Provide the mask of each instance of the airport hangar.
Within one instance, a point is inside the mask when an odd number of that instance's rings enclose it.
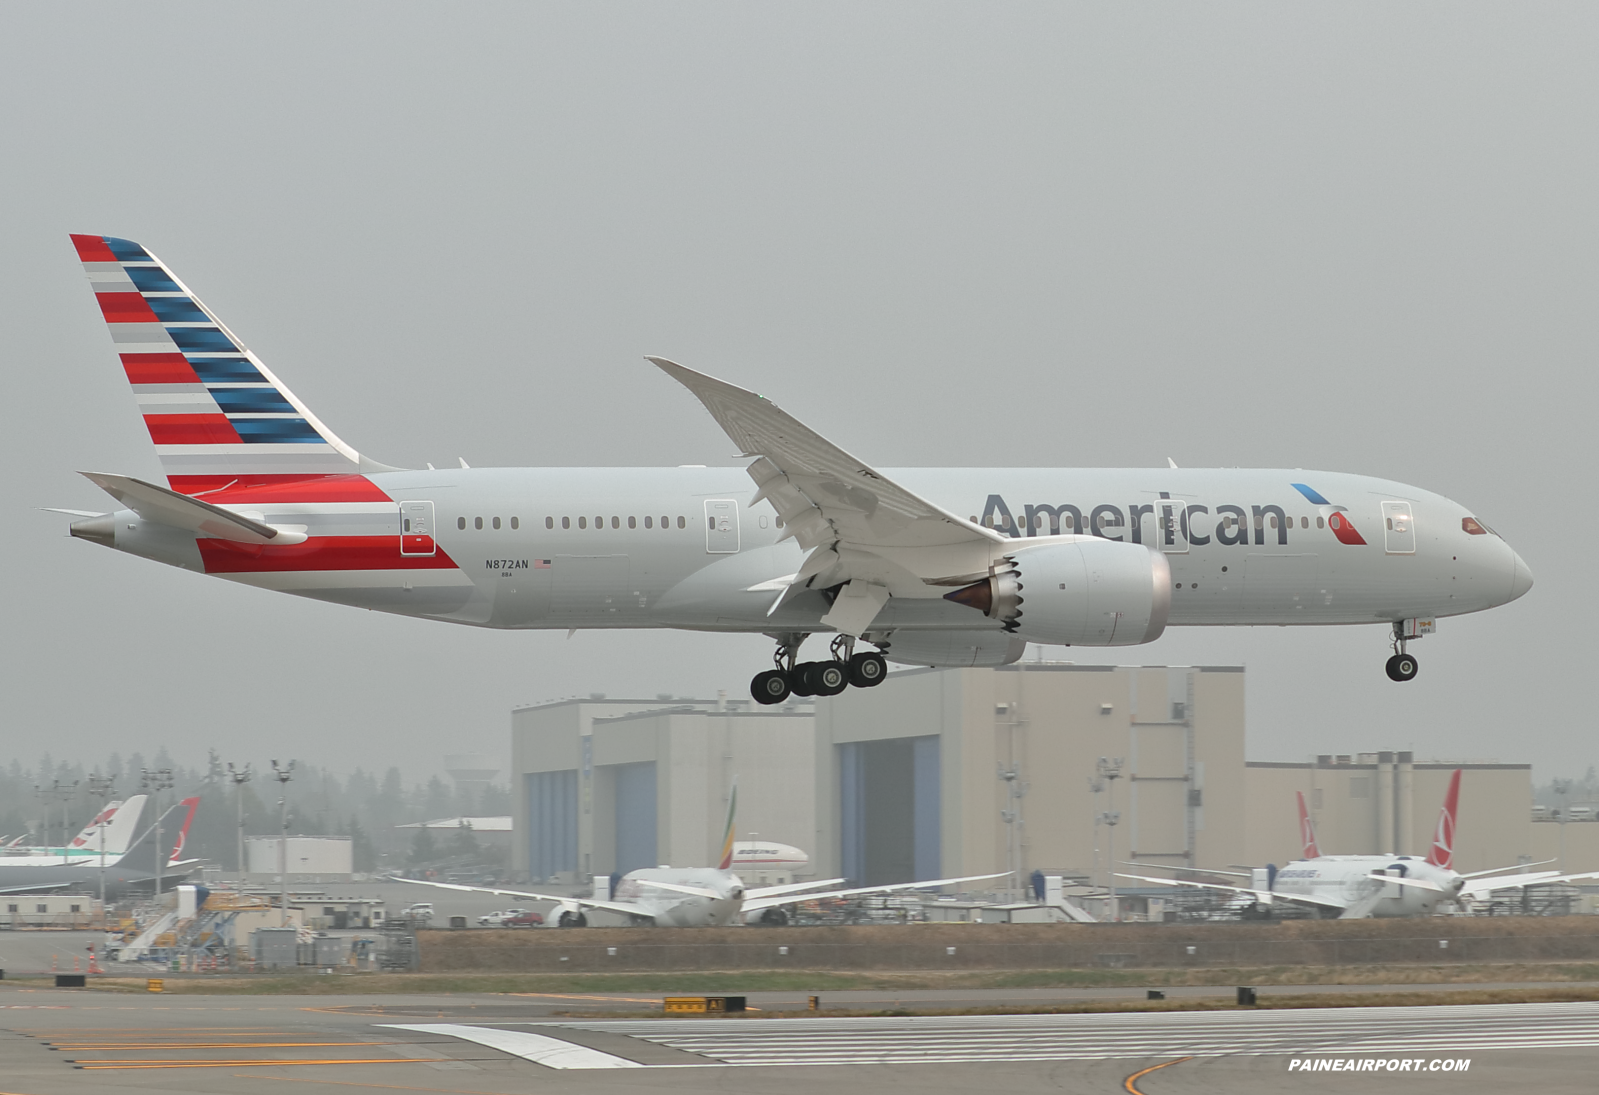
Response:
[[[697,866],[715,862],[730,784],[739,780],[738,837],[798,845],[812,856],[804,876],[846,877],[863,884],[1034,869],[1104,882],[1111,857],[1110,827],[1095,825],[1098,814],[1115,810],[1114,859],[1199,867],[1281,864],[1300,855],[1295,791],[1304,791],[1324,854],[1427,854],[1449,775],[1464,767],[1455,864],[1461,872],[1556,858],[1564,840],[1566,870],[1599,870],[1599,823],[1561,826],[1533,822],[1530,764],[1415,760],[1407,751],[1322,756],[1300,763],[1245,761],[1244,671],[1238,666],[1143,667],[1027,662],[993,669],[917,669],[895,672],[879,687],[765,709],[746,701],[590,697],[519,708],[512,712],[513,862],[518,878],[579,885],[589,877],[656,865]],[[1101,758],[1123,758],[1119,776],[1091,792]]]

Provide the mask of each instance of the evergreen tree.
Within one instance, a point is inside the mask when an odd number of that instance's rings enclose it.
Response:
[[[430,829],[424,826],[416,830],[412,842],[408,861],[410,866],[421,866],[432,862],[439,858],[438,849]]]

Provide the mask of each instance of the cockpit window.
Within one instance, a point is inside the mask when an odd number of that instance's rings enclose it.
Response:
[[[1462,528],[1467,534],[1474,535],[1483,535],[1487,534],[1487,529],[1473,517],[1467,516],[1462,519]]]

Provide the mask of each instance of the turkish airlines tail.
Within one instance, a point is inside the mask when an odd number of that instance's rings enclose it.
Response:
[[[1459,791],[1462,769],[1456,769],[1450,780],[1432,844],[1426,859],[1426,863],[1446,869],[1452,869],[1453,848]]]
[[[731,871],[734,852],[735,820],[737,793],[737,784],[735,779],[731,787],[728,810],[726,820],[718,869],[722,871]]]
[[[1314,830],[1307,808],[1303,792],[1296,792],[1298,800],[1298,806],[1300,833],[1302,842],[1302,858],[1307,859],[1319,858],[1321,854],[1318,847]]]
[[[197,796],[184,799],[178,805],[187,808],[182,824],[174,843],[168,859],[168,864],[177,864],[182,858],[182,853],[186,843],[190,827],[201,799]]]
[[[391,469],[364,459],[323,425],[163,263],[135,242],[114,237],[76,234],[72,237],[171,488],[185,494],[214,493],[232,486],[250,487]]]

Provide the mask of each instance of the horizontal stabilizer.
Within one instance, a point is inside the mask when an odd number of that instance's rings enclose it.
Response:
[[[307,536],[303,530],[278,527],[261,522],[193,497],[133,478],[111,474],[82,472],[86,477],[147,521],[198,533],[204,536],[255,545],[292,545],[306,542]]]

